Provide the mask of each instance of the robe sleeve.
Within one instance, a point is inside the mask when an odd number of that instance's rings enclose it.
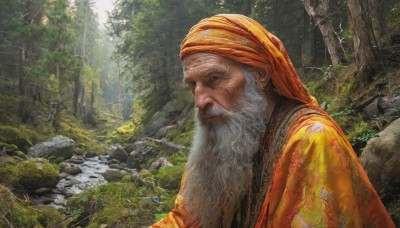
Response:
[[[180,190],[175,201],[175,207],[167,214],[165,218],[150,226],[150,228],[181,228],[190,226],[191,227],[196,227],[193,225],[189,225],[191,224],[187,221],[189,216],[187,210],[185,209],[184,202],[182,194],[186,178],[186,174],[185,172],[182,178]]]
[[[289,135],[282,154],[277,163],[273,180],[263,205],[262,216],[258,223],[258,227],[395,227],[391,219],[370,182],[349,143],[338,134],[329,121],[321,117],[316,116],[308,119],[297,125],[296,129]]]
[[[170,211],[165,218],[154,224],[149,227],[154,228],[162,228],[160,227],[167,228],[180,228],[185,227],[184,220],[186,216],[186,212],[183,207],[182,202],[183,201],[182,197],[179,193],[175,201],[175,208]]]

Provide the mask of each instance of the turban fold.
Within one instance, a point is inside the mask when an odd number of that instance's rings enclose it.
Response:
[[[237,14],[221,14],[201,20],[199,23],[193,26],[181,44],[180,56],[181,60],[186,56],[195,53],[205,52],[219,55],[264,71],[271,76],[271,80],[277,91],[280,95],[293,99],[312,106],[318,106],[316,100],[307,90],[301,81],[297,74],[282,42],[275,36],[266,30],[264,27],[254,20],[245,16]]]

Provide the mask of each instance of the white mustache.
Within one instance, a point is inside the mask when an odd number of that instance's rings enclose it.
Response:
[[[231,112],[225,109],[219,105],[217,104],[212,104],[214,105],[209,108],[205,109],[199,109],[198,112],[200,119],[202,119],[211,116],[219,116],[226,117],[231,115]]]

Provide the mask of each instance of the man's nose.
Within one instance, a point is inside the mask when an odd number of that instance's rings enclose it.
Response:
[[[197,85],[194,91],[194,98],[195,104],[197,108],[202,110],[207,108],[213,104],[213,100],[211,96],[210,95],[209,91],[207,91],[207,89],[200,85]]]

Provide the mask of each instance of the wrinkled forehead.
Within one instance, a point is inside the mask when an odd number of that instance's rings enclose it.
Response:
[[[186,71],[190,69],[190,67],[196,66],[200,64],[204,64],[205,61],[209,60],[210,57],[213,57],[214,59],[218,59],[220,63],[224,63],[238,67],[245,71],[250,72],[259,72],[257,73],[265,74],[265,70],[263,69],[256,68],[250,65],[243,63],[237,61],[221,55],[210,53],[204,52],[200,52],[198,53],[194,53],[186,56],[182,59],[182,63],[183,71]]]

